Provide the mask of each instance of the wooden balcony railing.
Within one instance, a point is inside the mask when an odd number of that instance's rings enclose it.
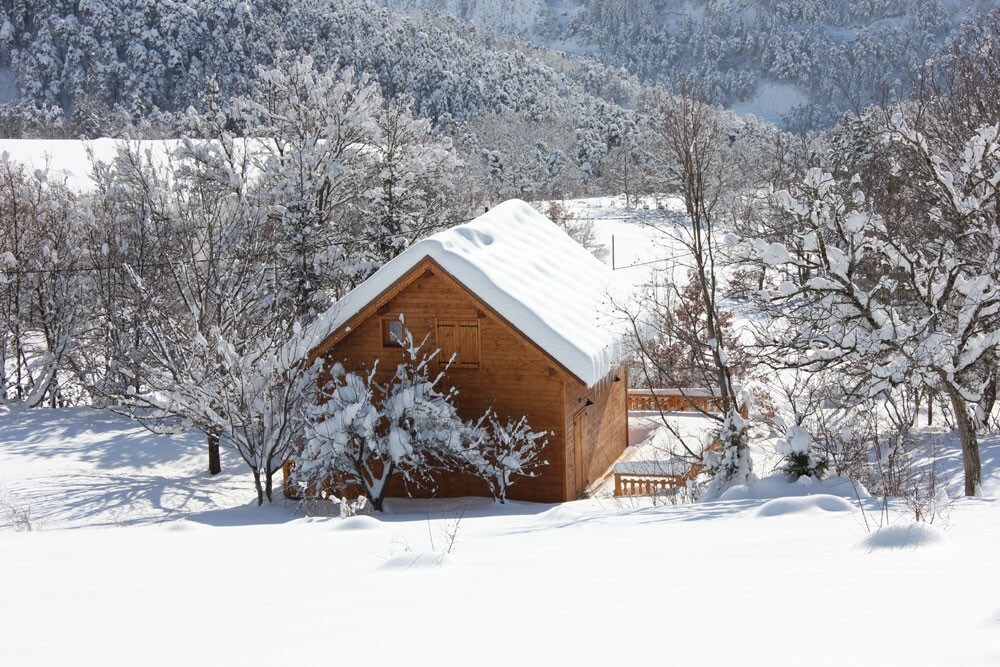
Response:
[[[703,469],[701,463],[690,464],[678,459],[655,461],[618,461],[614,467],[614,496],[629,496],[654,495],[686,486],[687,482],[694,479]],[[707,447],[711,450],[718,450],[722,444],[720,440],[716,440]]]
[[[652,476],[635,476],[625,473],[614,472],[614,479],[615,486],[614,493],[616,497],[627,496],[654,495],[684,486],[685,482],[682,477],[674,475]]]
[[[628,411],[699,412],[720,413],[722,409],[721,399],[713,390],[700,388],[678,388],[674,389],[658,388],[653,390],[645,389],[629,389],[627,396]],[[746,405],[741,405],[740,412],[745,419],[748,415],[748,410]]]

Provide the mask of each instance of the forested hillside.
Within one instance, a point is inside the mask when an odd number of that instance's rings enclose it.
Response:
[[[538,45],[593,57],[612,67],[622,67],[646,81],[673,87],[682,77],[694,78],[716,102],[795,127],[812,128],[833,123],[840,114],[883,97],[896,98],[905,95],[916,70],[933,49],[953,39],[960,22],[998,5],[994,0],[832,0],[562,0],[558,2],[524,0],[514,3],[495,0],[383,0],[387,6],[405,10],[434,11],[459,17],[499,32],[521,35]]]
[[[83,124],[99,110],[111,110],[132,120],[179,111],[203,101],[207,85],[222,98],[255,90],[260,67],[271,66],[282,52],[309,54],[321,67],[352,66],[377,79],[386,97],[406,95],[414,99],[418,114],[439,120],[468,118],[477,114],[519,112],[543,119],[575,112],[594,98],[627,103],[636,95],[635,81],[594,63],[572,59],[482,30],[471,30],[457,19],[397,14],[369,0],[334,2],[315,0],[133,2],[129,0],[60,1],[49,3],[7,1],[0,7],[0,63],[16,81],[18,105],[63,112],[67,120]]]

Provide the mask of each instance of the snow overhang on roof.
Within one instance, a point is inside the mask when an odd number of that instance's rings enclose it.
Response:
[[[572,239],[561,228],[521,200],[509,200],[476,219],[422,239],[389,262],[305,328],[296,348],[313,351],[426,258],[431,259],[583,383],[592,387],[617,367],[624,355],[622,328],[612,315],[612,296],[616,291],[611,270]]]

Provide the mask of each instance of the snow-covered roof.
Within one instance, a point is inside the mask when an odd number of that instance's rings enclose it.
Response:
[[[611,315],[611,294],[615,293],[612,272],[555,224],[522,200],[508,200],[478,218],[421,240],[390,261],[305,329],[300,348],[313,350],[421,262],[429,257],[576,377],[591,387],[610,373],[620,362],[623,355],[621,328]]]

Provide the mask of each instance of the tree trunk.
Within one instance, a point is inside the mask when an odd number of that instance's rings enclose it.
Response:
[[[268,468],[265,475],[265,495],[268,502],[269,503],[273,502],[272,496],[273,482],[274,471]]]
[[[207,437],[208,449],[208,467],[210,475],[215,475],[221,473],[221,463],[220,452],[219,435],[210,433]]]
[[[382,512],[384,501],[387,495],[389,481],[395,472],[396,464],[390,460],[383,463],[384,467],[381,472],[381,481],[378,486],[378,494],[372,493],[372,489],[366,483],[366,493],[373,507],[377,511]],[[366,478],[362,475],[362,479]]]
[[[988,427],[993,410],[997,404],[998,394],[998,382],[995,370],[983,393],[983,397],[978,406],[982,409],[984,426]]]
[[[965,483],[964,491],[966,496],[977,496],[981,493],[982,475],[979,446],[975,424],[969,413],[967,403],[957,390],[950,388],[948,390],[961,443],[963,456]]]
[[[259,470],[254,469],[253,472],[254,482],[257,493],[258,506],[262,506],[264,499],[264,492],[263,487],[261,482],[261,478]]]

